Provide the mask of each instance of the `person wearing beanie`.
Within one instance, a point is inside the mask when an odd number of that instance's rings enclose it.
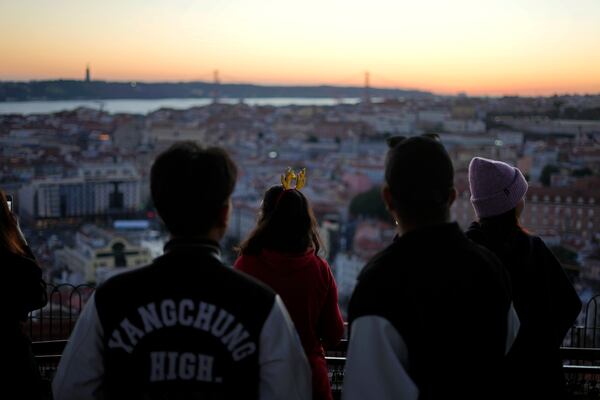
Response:
[[[577,318],[581,308],[581,301],[559,262],[540,238],[530,234],[521,226],[519,219],[525,205],[524,198],[528,188],[528,184],[520,170],[503,162],[477,157],[471,160],[469,167],[469,181],[472,203],[478,220],[472,223],[466,233],[470,239],[494,252],[503,263],[511,278],[514,305],[521,323],[515,342],[507,356],[506,370],[508,398],[548,398],[559,399],[568,397],[565,386],[565,382],[559,350],[564,337]]]
[[[469,179],[471,194],[471,200],[478,218],[484,218],[502,214],[510,210],[515,208],[524,197],[528,188],[527,182],[520,170],[500,161],[489,160],[484,158],[475,157],[471,162],[469,168]]]
[[[450,208],[456,196],[452,162],[442,144],[434,138],[418,136],[392,142],[385,161],[385,184],[382,190],[383,199],[397,227],[397,235],[391,244],[371,259],[360,273],[349,304],[348,321],[350,333],[342,396],[343,400],[377,399],[432,400],[442,399],[481,400],[500,399],[498,388],[503,384],[502,373],[505,356],[515,337],[518,322],[511,301],[509,277],[499,260],[488,250],[468,240],[457,224],[450,221]]]

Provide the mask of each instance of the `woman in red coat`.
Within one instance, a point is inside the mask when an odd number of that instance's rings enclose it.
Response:
[[[240,246],[240,256],[233,267],[249,274],[267,284],[281,296],[295,325],[312,369],[313,391],[313,399],[332,399],[328,376],[328,372],[322,344],[327,347],[337,345],[343,334],[343,321],[338,305],[337,288],[329,266],[326,261],[318,256],[320,245],[317,223],[306,197],[296,189],[286,189],[282,186],[272,186],[265,194],[256,228]]]

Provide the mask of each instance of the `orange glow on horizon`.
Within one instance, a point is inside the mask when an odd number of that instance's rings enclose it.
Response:
[[[237,0],[196,2],[181,0],[146,2],[139,0],[123,2],[108,0],[100,4],[88,2],[22,0],[0,4],[0,80],[83,79],[86,64],[90,62],[92,79],[128,81],[212,81],[212,70],[219,69],[222,83],[252,83],[257,84],[362,86],[366,69],[371,72],[371,86],[423,90],[444,94],[463,92],[474,95],[549,95],[557,93],[600,93],[600,1],[580,0],[575,8],[553,0],[492,0],[485,6],[474,0],[439,1],[429,0],[413,3],[372,0],[368,2],[306,0],[302,5],[289,1],[256,0],[252,2]]]

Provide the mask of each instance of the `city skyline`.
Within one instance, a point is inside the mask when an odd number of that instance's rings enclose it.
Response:
[[[311,0],[301,4],[284,1],[170,1],[86,2],[25,0],[0,4],[0,54],[4,55],[0,68],[0,80],[83,79],[86,64],[91,64],[91,79],[123,81],[210,81],[214,70],[219,69],[222,82],[293,85],[363,85],[365,71],[371,71],[371,86],[423,90],[444,94],[463,92],[473,95],[541,95],[600,92],[600,23],[600,2],[583,0],[573,5],[555,0],[549,1],[457,1],[389,2],[377,0],[367,2],[330,1],[323,4]]]

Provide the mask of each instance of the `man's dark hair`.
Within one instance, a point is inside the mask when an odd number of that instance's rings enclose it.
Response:
[[[385,165],[385,179],[392,195],[393,204],[401,219],[412,223],[435,222],[442,222],[447,219],[449,211],[449,198],[453,189],[454,172],[451,160],[443,145],[436,139],[423,136],[419,136],[401,140],[392,146],[387,153]]]
[[[237,169],[235,164],[224,150],[218,147],[204,148],[193,142],[178,142],[157,157],[151,169],[151,194],[155,207],[168,229],[173,235],[182,236],[204,235],[216,224],[220,214],[220,210],[226,205],[234,189],[237,176]]]

